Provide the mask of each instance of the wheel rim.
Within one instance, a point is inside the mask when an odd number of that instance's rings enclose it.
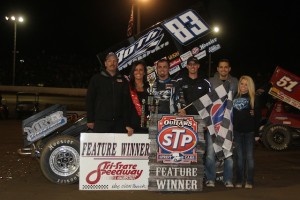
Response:
[[[50,168],[57,174],[61,176],[69,176],[73,174],[78,170],[79,166],[79,155],[77,150],[72,147],[68,146],[61,146],[53,151],[50,156],[49,160]]]
[[[283,143],[285,138],[284,134],[280,133],[281,132],[276,132],[275,134],[274,132],[273,141],[278,144],[282,144]]]

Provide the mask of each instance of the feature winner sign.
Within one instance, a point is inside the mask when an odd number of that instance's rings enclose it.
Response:
[[[80,174],[79,189],[82,190],[147,190],[148,186],[149,168],[148,164],[149,144],[148,134],[135,134],[129,137],[127,134],[91,133],[81,133],[80,140]]]
[[[200,121],[199,116],[188,116],[184,117],[174,116],[164,116],[158,115],[157,118],[153,118],[149,128],[150,148],[149,162],[150,168],[149,184],[148,189],[151,191],[202,191],[204,170],[203,162],[204,146],[205,143],[203,135],[203,123],[199,123]]]

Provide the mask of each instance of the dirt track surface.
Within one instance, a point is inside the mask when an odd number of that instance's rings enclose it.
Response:
[[[121,200],[132,199],[154,200],[182,199],[191,200],[196,199],[198,200],[229,199],[233,200],[238,199],[254,199],[258,200],[263,199],[276,199],[280,200],[284,199],[299,199],[300,191],[300,147],[294,147],[287,151],[279,152],[269,151],[259,144],[257,144],[255,152],[256,169],[255,180],[255,187],[252,189],[239,189],[235,188],[229,189],[225,188],[221,183],[217,183],[216,188],[208,188],[204,187],[202,192],[194,193],[181,193],[138,191],[80,191],[78,184],[68,185],[57,185],[49,182],[42,174],[40,170],[38,161],[30,156],[21,156],[17,154],[17,149],[22,147],[23,143],[21,131],[21,121],[10,119],[0,121],[0,132],[1,136],[0,147],[0,200],[42,199],[45,200],[61,199],[68,200],[68,199],[77,200],[81,199],[88,200],[99,199],[106,200],[123,199]]]

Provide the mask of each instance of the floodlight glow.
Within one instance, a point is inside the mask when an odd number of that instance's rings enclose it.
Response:
[[[214,27],[213,31],[216,33],[218,33],[220,31],[219,27]]]

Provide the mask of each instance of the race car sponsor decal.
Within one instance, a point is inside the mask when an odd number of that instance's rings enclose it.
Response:
[[[180,55],[181,60],[183,61],[187,61],[187,59],[193,55],[191,51],[188,51]]]
[[[162,24],[171,35],[180,43],[184,45],[186,45],[197,39],[197,36],[204,35],[208,32],[209,32],[209,28],[207,24],[201,18],[197,13],[192,10],[188,10],[167,21]]]
[[[117,51],[116,54],[118,57],[119,64],[118,69],[121,70],[132,64],[132,62],[137,61],[135,60],[140,60],[159,50],[163,48],[169,44],[168,40],[164,43],[161,43],[162,38],[164,37],[164,33],[162,33],[162,28],[158,27],[151,30],[146,34],[128,47],[124,47]]]
[[[170,68],[171,68],[181,63],[180,57],[179,57],[175,59],[170,62]]]
[[[217,44],[210,46],[208,50],[209,53],[212,53],[220,49],[221,48],[220,44]]]
[[[177,51],[172,54],[168,56],[168,60],[171,60],[179,56],[180,55],[179,51]]]
[[[170,76],[171,75],[177,72],[181,69],[179,65],[175,65],[177,66],[172,67],[169,72]]]
[[[206,55],[206,51],[201,51],[201,52],[195,55],[195,56],[199,61],[202,57],[203,59]]]
[[[192,49],[192,54],[194,55],[199,53],[200,49],[201,48],[195,47]]]
[[[217,38],[212,38],[214,39],[210,39],[208,42],[200,44],[199,46],[201,50],[203,50],[212,45],[216,43],[217,42]]]
[[[33,123],[30,127],[28,126],[24,127],[23,129],[24,131],[27,135],[27,140],[30,141],[35,141],[41,138],[67,123],[67,118],[63,116],[63,111],[57,111],[49,115],[39,119]]]
[[[212,37],[208,34],[211,30],[204,20],[201,18],[195,10],[188,9],[188,10],[154,25],[132,37],[129,38],[117,44],[98,54],[97,55],[101,65],[104,69],[104,63],[106,56],[109,52],[114,52],[118,57],[118,70],[120,71],[124,70],[124,74],[128,75],[130,72],[130,66],[135,61],[141,60],[145,61],[147,65],[154,66],[156,61],[165,58],[171,63],[173,64],[170,68],[177,66],[171,70],[173,75],[174,74],[186,66],[185,61],[193,55],[198,55],[201,51],[208,50],[209,47],[217,43],[217,37]],[[180,57],[180,63],[174,63],[172,62]],[[201,54],[198,59],[205,57],[207,54]],[[216,50],[216,49],[211,49],[211,51]],[[180,68],[177,68],[178,64]]]

